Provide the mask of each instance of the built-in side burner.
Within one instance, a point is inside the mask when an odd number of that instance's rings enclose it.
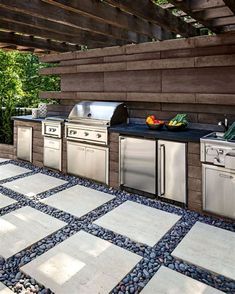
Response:
[[[201,160],[203,163],[203,209],[217,214],[226,216],[231,218],[235,218],[235,141],[226,141],[223,137],[224,133],[211,133],[201,139]]]
[[[55,117],[48,117],[43,121],[42,122],[42,134],[44,137],[44,147],[43,158],[44,166],[61,171],[62,169],[62,141],[63,133],[62,135],[64,123],[66,119],[65,117],[53,116]]]

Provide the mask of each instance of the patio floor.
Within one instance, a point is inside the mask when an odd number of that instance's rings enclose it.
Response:
[[[108,293],[179,294],[198,294],[235,293],[235,223],[223,221],[217,218],[205,216],[168,204],[120,191],[83,179],[64,175],[35,167],[33,165],[14,161],[0,160],[0,294],[15,293],[93,293]]]

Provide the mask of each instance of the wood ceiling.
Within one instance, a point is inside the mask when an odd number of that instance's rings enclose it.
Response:
[[[37,53],[54,52],[63,52],[79,50],[84,47],[93,48],[128,44],[129,43],[137,43],[174,38],[178,36],[189,37],[200,35],[205,28],[213,33],[221,33],[235,29],[235,0],[168,0],[167,3],[160,6],[155,4],[150,0],[70,0],[0,0],[0,48],[7,50],[15,49],[25,51],[32,51]]]

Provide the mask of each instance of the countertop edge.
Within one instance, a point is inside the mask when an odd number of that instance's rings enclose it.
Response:
[[[40,123],[44,120],[46,119],[44,118],[32,118],[32,116],[31,115],[28,115],[24,116],[14,116],[10,118],[15,121],[15,120],[18,121],[22,121],[33,122]]]

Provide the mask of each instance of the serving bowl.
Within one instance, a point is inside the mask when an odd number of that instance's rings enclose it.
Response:
[[[185,124],[181,124],[183,125],[177,126],[173,125],[165,124],[166,128],[170,131],[182,131],[186,129],[187,127],[187,125]]]
[[[149,129],[154,130],[159,130],[163,128],[164,124],[165,123],[159,124],[150,124],[146,123],[149,128]]]

